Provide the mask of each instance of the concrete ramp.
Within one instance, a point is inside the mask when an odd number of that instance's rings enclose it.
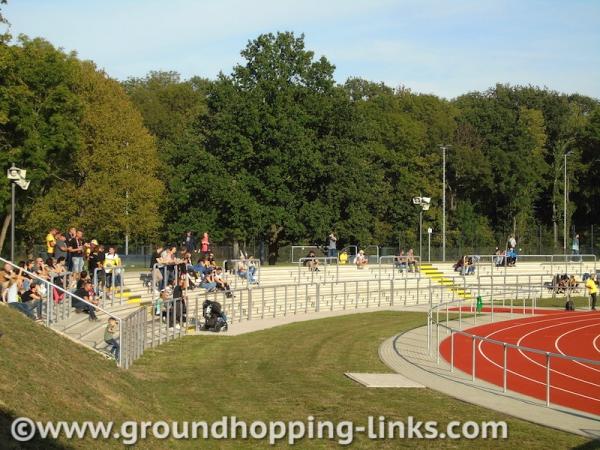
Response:
[[[425,386],[411,380],[400,374],[386,374],[364,373],[345,373],[346,376],[355,381],[369,388],[424,388]]]

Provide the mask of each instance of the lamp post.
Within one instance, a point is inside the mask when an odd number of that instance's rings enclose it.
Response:
[[[445,262],[446,260],[446,150],[451,146],[445,145],[441,145],[438,147],[442,150],[443,162],[443,184],[442,201],[443,205],[442,226],[442,261]]]
[[[428,262],[431,262],[430,256],[431,248],[431,239],[432,231],[433,231],[431,227],[429,227],[427,231],[428,231]]]
[[[567,188],[567,157],[571,155],[573,151],[571,151],[564,153],[564,189],[563,222],[563,252],[566,256],[567,250],[567,195],[568,197]]]
[[[419,257],[422,258],[422,217],[423,211],[427,211],[430,207],[431,197],[423,197],[419,196],[412,199],[413,204],[420,206],[419,225]]]
[[[15,185],[19,186],[23,190],[27,190],[31,181],[26,180],[26,170],[18,168],[13,164],[7,171],[7,178],[11,184],[11,237],[10,260],[14,261],[15,228]]]

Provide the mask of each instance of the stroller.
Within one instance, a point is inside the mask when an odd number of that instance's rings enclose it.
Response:
[[[211,331],[215,332],[226,331],[228,330],[227,317],[223,311],[220,303],[208,300],[205,300],[203,304],[203,316],[205,320],[204,324],[200,330],[207,331]]]

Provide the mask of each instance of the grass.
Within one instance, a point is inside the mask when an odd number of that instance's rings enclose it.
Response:
[[[186,337],[149,351],[127,372],[116,369],[112,363],[34,323],[8,308],[0,308],[0,329],[4,334],[0,343],[0,448],[112,448],[118,446],[116,441],[83,441],[34,442],[28,446],[17,446],[11,441],[8,429],[13,417],[26,416],[39,420],[145,420],[214,421],[231,414],[245,420],[303,420],[308,416],[335,421],[351,420],[364,425],[369,415],[401,421],[412,415],[418,420],[436,420],[443,424],[453,420],[507,420],[509,428],[509,440],[501,444],[505,448],[566,448],[595,445],[581,437],[543,427],[462,402],[428,389],[414,390],[367,389],[346,378],[344,372],[390,372],[378,359],[377,349],[385,339],[401,331],[425,324],[425,315],[420,313],[378,312],[304,322],[240,336],[218,336]],[[500,444],[496,441],[370,441],[360,435],[354,443],[359,448],[435,447],[440,448],[493,448]],[[267,445],[256,441],[220,442],[151,441],[144,441],[140,448],[259,448]],[[299,447],[324,448],[339,447],[334,441],[304,441]]]
[[[562,308],[564,309],[566,301],[566,297],[562,294],[558,294],[553,298],[548,298],[538,299],[536,303],[536,307],[545,307]],[[573,296],[570,298],[574,301],[576,309],[589,310],[589,297],[585,296]],[[513,300],[513,306],[523,306],[523,300]],[[525,303],[526,307],[531,307],[531,300],[526,300]],[[505,307],[510,307],[510,299],[505,302]],[[494,303],[496,307],[501,303],[497,299]]]

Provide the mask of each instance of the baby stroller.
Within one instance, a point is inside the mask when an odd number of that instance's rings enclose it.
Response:
[[[226,331],[228,330],[227,318],[223,311],[220,303],[208,300],[205,300],[203,304],[203,316],[205,320],[204,324],[200,330],[207,331],[211,331],[215,332]]]

